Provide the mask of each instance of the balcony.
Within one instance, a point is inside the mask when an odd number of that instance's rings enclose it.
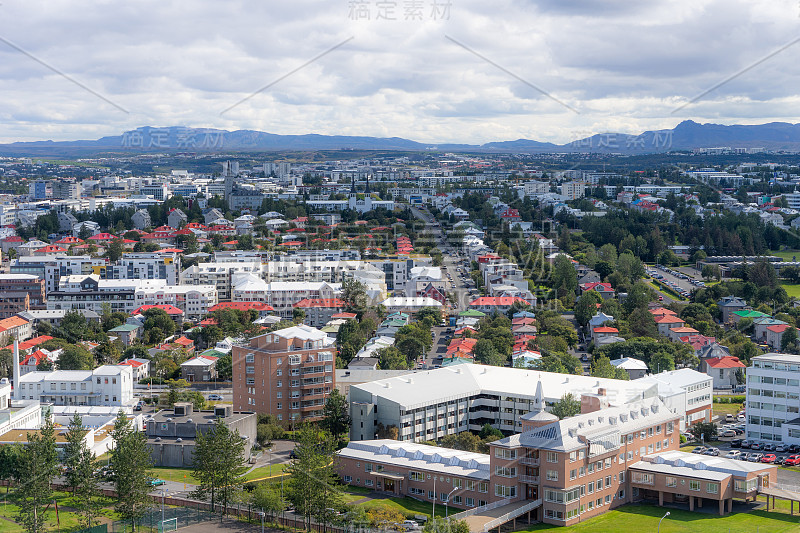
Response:
[[[520,464],[533,466],[537,466],[541,463],[540,462],[539,458],[523,457],[520,460]]]
[[[539,484],[539,476],[534,476],[520,475],[519,478],[522,483],[535,484]]]

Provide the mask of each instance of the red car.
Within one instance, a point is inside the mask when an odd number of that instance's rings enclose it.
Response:
[[[791,455],[786,459],[784,463],[785,465],[794,466],[800,465],[800,455]]]
[[[774,463],[777,458],[775,454],[769,453],[763,456],[761,460],[762,463]]]

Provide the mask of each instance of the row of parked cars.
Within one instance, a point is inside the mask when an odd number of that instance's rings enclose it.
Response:
[[[774,453],[744,452],[737,450],[731,450],[724,455],[725,458],[743,461],[765,463],[778,465],[795,466],[800,465],[800,455],[796,454],[785,456],[779,456]],[[717,448],[713,447],[699,446],[692,450],[692,453],[711,456],[721,456],[721,451]]]

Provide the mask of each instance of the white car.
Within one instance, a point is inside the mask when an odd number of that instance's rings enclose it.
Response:
[[[743,453],[737,450],[730,450],[725,456],[725,458],[732,459],[740,459],[740,458],[742,454]]]

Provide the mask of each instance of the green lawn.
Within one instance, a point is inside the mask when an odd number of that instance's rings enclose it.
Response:
[[[245,478],[249,481],[282,474],[288,464],[280,463],[282,464],[275,464],[257,468],[246,474]]]
[[[663,520],[660,531],[666,533],[754,533],[758,530],[762,533],[786,533],[800,531],[800,516],[791,517],[781,509],[775,512],[757,511],[746,513],[734,513],[721,517],[717,515],[664,508],[651,505],[627,505],[573,526],[563,527],[540,524],[535,525],[521,531],[537,531],[550,530],[568,533],[592,533],[653,532],[657,531],[659,521],[666,511],[671,515]]]
[[[363,507],[368,510],[372,508],[384,506],[392,508],[398,511],[407,517],[411,517],[416,514],[423,515],[430,517],[432,509],[432,504],[405,497],[407,498],[390,498],[376,499],[365,502],[358,505]],[[436,509],[436,516],[445,517],[445,507],[441,502],[437,502]],[[456,513],[461,509],[454,509],[453,512]],[[363,494],[358,497],[363,498]]]
[[[781,285],[786,291],[788,296],[797,298],[800,297],[800,284],[796,284],[782,283]]]
[[[183,468],[154,467],[151,470],[153,476],[162,480],[175,482],[196,484],[197,482],[192,475],[193,469]]]
[[[800,258],[800,251],[794,250],[784,250],[782,251],[770,251],[769,254],[774,256],[781,257],[785,261],[792,261],[794,257]]]
[[[736,403],[732,404],[720,403],[713,403],[712,411],[714,416],[724,416],[730,414],[735,417],[741,409],[741,404]]]

